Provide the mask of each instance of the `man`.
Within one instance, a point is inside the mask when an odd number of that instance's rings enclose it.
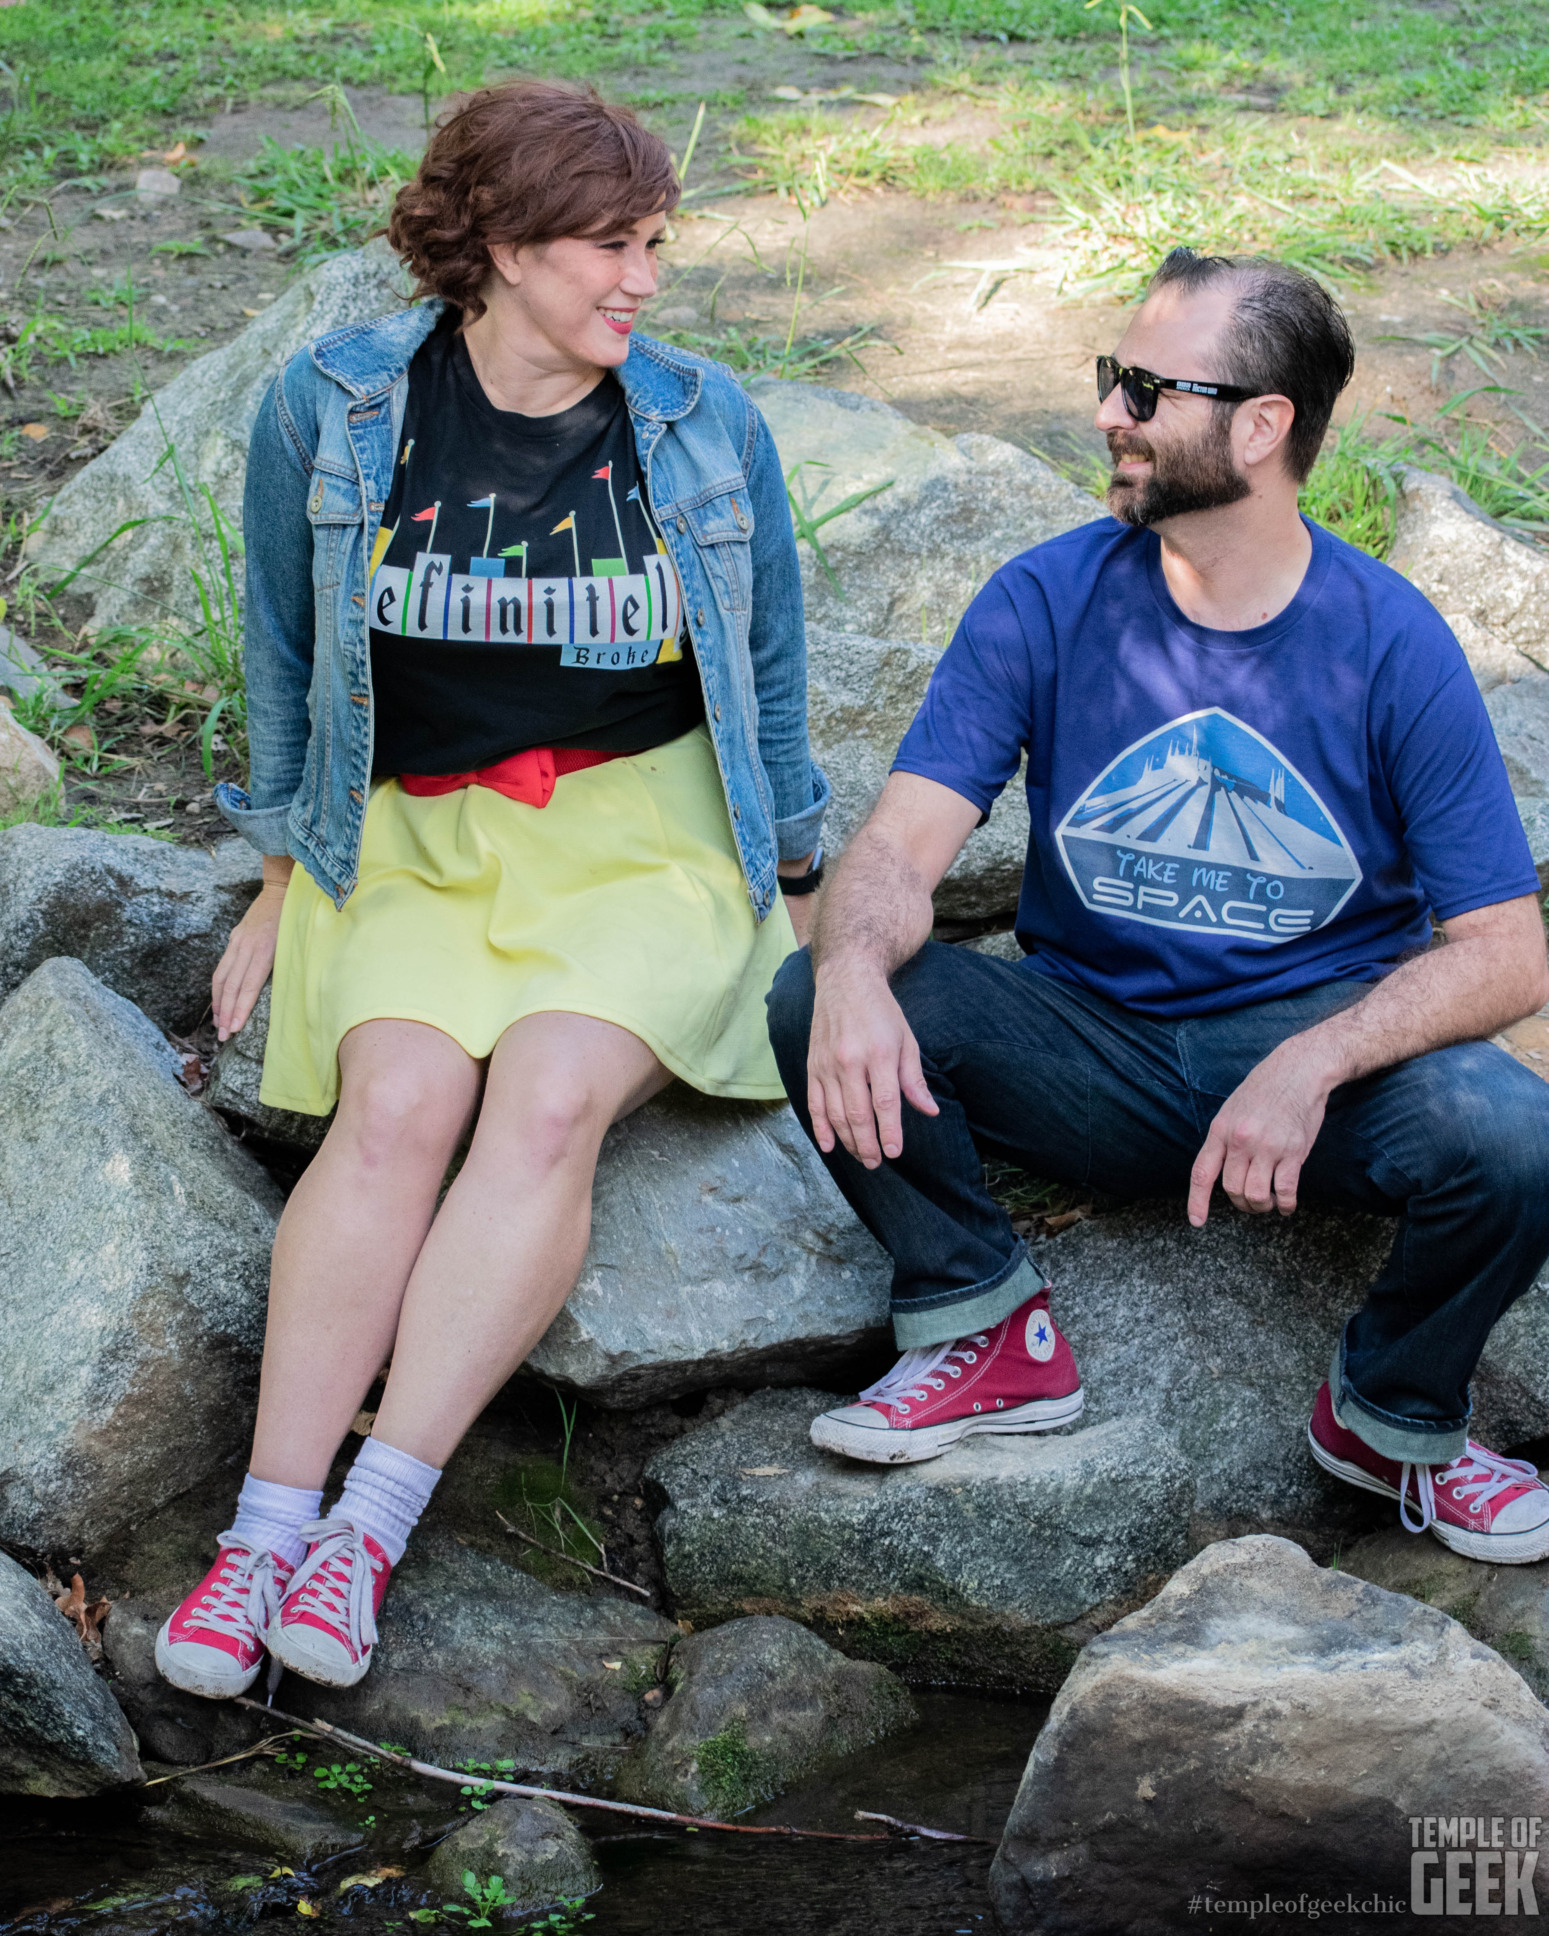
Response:
[[[1341,1479],[1398,1500],[1402,1521],[1475,1558],[1522,1562],[1549,1556],[1549,1494],[1532,1470],[1468,1440],[1469,1380],[1491,1327],[1549,1256],[1549,1087],[1484,1039],[1549,998],[1536,877],[1488,721],[1462,652],[1436,611],[1400,577],[1299,516],[1297,498],[1355,358],[1343,315],[1316,283],[1283,265],[1176,251],[1165,261],[1098,382],[1113,515],[1016,557],[977,596],[940,663],[879,802],[830,883],[811,952],[789,958],[769,1002],[785,1086],[849,1201],[893,1257],[897,1368],[812,1427],[818,1446],[878,1463],[928,1459],[969,1433],[1046,1431],[1080,1414],[1075,1361],[1049,1314],[1048,1287],[983,1184],[982,1155],[1007,1154],[1037,1173],[1127,1196],[1187,1190],[1190,1223],[1203,1226],[1217,1182],[1238,1210],[1291,1215],[1302,1196],[1398,1218],[1393,1252],[1344,1332],[1308,1427],[1313,1456]],[[1020,965],[929,941],[932,891],[1025,752],[1032,833],[1017,917]]]

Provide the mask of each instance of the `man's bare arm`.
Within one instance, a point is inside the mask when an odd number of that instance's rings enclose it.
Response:
[[[917,775],[891,774],[875,809],[849,845],[823,896],[813,944],[816,996],[809,1054],[808,1105],[819,1148],[831,1152],[837,1139],[869,1169],[902,1151],[901,1098],[927,1115],[938,1112],[922,1074],[918,1046],[888,985],[890,975],[922,947],[932,928],[932,893],[981,817],[978,807],[950,789]]]
[[[1448,943],[1400,966],[1351,1007],[1284,1042],[1249,1073],[1217,1113],[1192,1172],[1188,1211],[1191,1223],[1203,1226],[1216,1179],[1239,1210],[1293,1212],[1300,1171],[1321,1126],[1329,1094],[1340,1085],[1456,1042],[1485,1038],[1542,1006],[1549,997],[1544,928],[1536,897],[1526,896],[1463,914],[1443,924]]]

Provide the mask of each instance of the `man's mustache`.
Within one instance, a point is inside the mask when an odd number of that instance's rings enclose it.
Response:
[[[1146,439],[1122,430],[1115,429],[1105,432],[1110,458],[1115,464],[1124,458],[1133,458],[1145,461],[1154,461],[1154,451]]]

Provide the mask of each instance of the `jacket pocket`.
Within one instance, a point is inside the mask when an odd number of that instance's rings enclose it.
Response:
[[[751,541],[753,530],[753,516],[746,486],[741,486],[686,509],[683,514],[714,594],[725,611],[741,615],[750,610],[752,583]]]
[[[313,532],[313,583],[320,590],[334,590],[340,583],[351,528],[358,530],[363,522],[361,494],[356,479],[319,468],[314,471],[307,501],[307,517]]]

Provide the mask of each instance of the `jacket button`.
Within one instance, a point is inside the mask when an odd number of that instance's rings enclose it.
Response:
[[[696,609],[695,622],[697,626],[703,627],[705,622],[705,617],[703,609]]]
[[[322,505],[322,493],[320,489],[314,495],[310,503],[310,510],[314,513],[320,512]]]
[[[680,515],[676,520],[676,528],[681,533],[687,532],[687,523],[685,518]]]
[[[739,528],[745,530],[747,529],[748,520],[740,505],[734,507],[734,513],[735,521]]]
[[[732,810],[734,820],[740,821],[740,806],[734,803]]]
[[[715,721],[719,723],[721,719],[721,709],[719,704],[716,704],[713,710],[713,716]]]

